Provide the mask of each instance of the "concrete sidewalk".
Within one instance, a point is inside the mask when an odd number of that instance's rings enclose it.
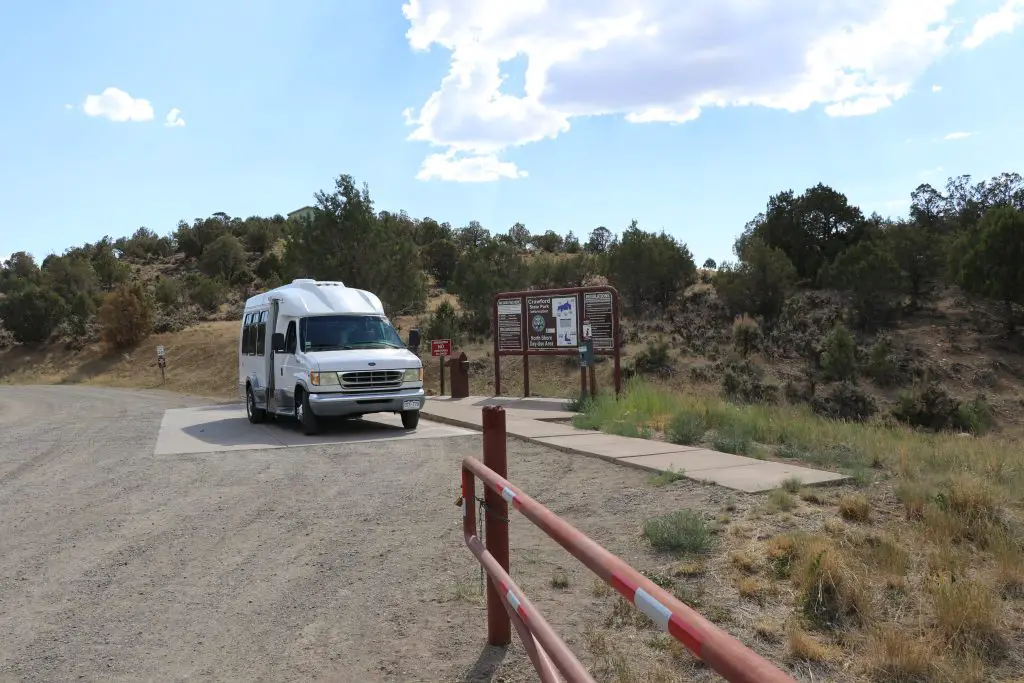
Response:
[[[489,405],[502,405],[506,412],[506,428],[509,436],[566,452],[597,458],[654,472],[669,470],[682,471],[687,478],[719,485],[731,489],[754,493],[778,488],[786,479],[797,478],[805,485],[835,483],[849,479],[843,475],[777,462],[761,460],[694,447],[682,446],[660,441],[618,436],[590,430],[577,429],[563,421],[571,420],[575,413],[567,410],[563,400],[538,398],[494,398],[476,397],[454,400],[447,397],[430,397],[421,412],[424,418],[457,426],[480,430],[482,426],[482,407]]]

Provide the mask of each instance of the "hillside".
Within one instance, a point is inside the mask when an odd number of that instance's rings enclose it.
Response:
[[[864,215],[834,189],[819,184],[798,196],[789,191],[775,195],[736,240],[737,263],[696,265],[686,246],[667,234],[643,231],[635,222],[619,234],[598,226],[583,240],[549,230],[535,236],[521,223],[495,235],[475,221],[459,229],[432,219],[374,210],[368,189],[341,175],[332,190],[317,193],[317,208],[309,219],[214,216],[180,224],[167,236],[142,228],[129,237],[86,244],[37,262],[30,254],[14,254],[0,272],[0,375],[4,381],[90,382],[152,387],[156,381],[155,345],[168,348],[168,387],[227,398],[234,394],[234,335],[244,298],[297,276],[339,279],[379,293],[403,334],[418,326],[427,338],[452,338],[472,358],[474,392],[487,393],[493,382],[488,340],[491,295],[496,291],[611,282],[621,293],[628,341],[626,371],[667,385],[720,394],[738,402],[806,403],[823,416],[851,420],[899,420],[925,428],[970,431],[1018,427],[1024,394],[1019,263],[1024,241],[1024,180],[1012,173],[983,182],[952,178],[944,193],[925,185],[913,191],[911,217],[893,220]],[[537,358],[532,393],[569,396],[578,389],[572,361]],[[520,391],[517,360],[505,362],[505,393]],[[599,386],[610,387],[610,364],[600,365]]]

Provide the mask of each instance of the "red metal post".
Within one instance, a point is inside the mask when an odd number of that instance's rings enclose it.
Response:
[[[492,487],[486,487],[484,496],[486,548],[504,572],[509,573],[508,505],[502,495]],[[507,457],[506,416],[503,406],[485,406],[482,410],[483,448],[483,464],[502,477],[507,477]],[[492,580],[488,580],[486,597],[489,645],[506,647],[511,641],[511,623],[503,605],[498,589]]]
[[[440,370],[440,395],[443,396],[445,395],[445,365],[447,358],[443,355],[439,357],[440,362],[439,366]]]

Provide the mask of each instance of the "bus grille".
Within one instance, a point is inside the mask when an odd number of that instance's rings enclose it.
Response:
[[[339,373],[342,391],[348,393],[369,393],[399,390],[401,387],[404,370],[375,370],[373,371],[352,371]]]

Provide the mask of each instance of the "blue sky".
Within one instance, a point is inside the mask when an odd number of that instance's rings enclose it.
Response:
[[[688,243],[698,260],[729,258],[733,239],[775,191],[826,182],[868,211],[903,215],[915,186],[964,173],[983,178],[1024,167],[1024,92],[1011,84],[1024,61],[1023,0],[869,0],[822,12],[813,0],[781,0],[765,16],[748,0],[696,3],[683,17],[669,0],[522,0],[522,4],[452,0],[299,0],[289,5],[268,0],[158,3],[66,2],[0,4],[0,258],[24,249],[39,257],[104,236],[126,236],[142,225],[166,234],[178,223],[220,211],[239,216],[284,213],[304,205],[344,171],[369,184],[377,206],[463,225],[474,218],[495,231],[522,220],[531,230],[585,233],[600,224],[618,231],[635,217],[646,230],[664,229]],[[111,87],[146,103],[89,100]],[[164,125],[172,108],[184,125]]]

